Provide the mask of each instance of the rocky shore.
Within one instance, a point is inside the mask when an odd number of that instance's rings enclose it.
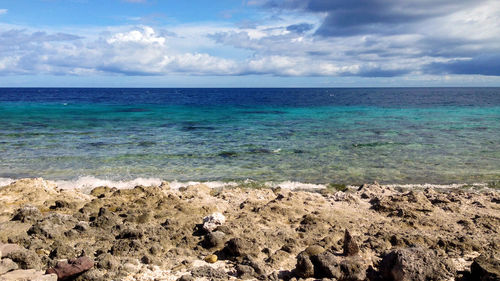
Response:
[[[333,189],[315,190],[291,190],[276,188],[251,189],[240,187],[210,188],[202,184],[173,189],[166,182],[159,186],[122,189],[99,187],[86,194],[78,190],[60,190],[55,183],[41,179],[22,179],[0,188],[0,280],[230,280],[243,279],[266,280],[298,280],[302,279],[347,280],[500,280],[500,191],[489,189],[406,189],[370,184],[341,191]]]

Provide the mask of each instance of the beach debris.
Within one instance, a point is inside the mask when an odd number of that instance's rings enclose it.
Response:
[[[347,229],[346,228],[344,236],[343,253],[346,256],[351,256],[355,255],[359,252],[359,248],[358,246],[353,239],[353,238]]]
[[[207,256],[206,256],[204,260],[205,262],[209,263],[213,263],[217,262],[218,258],[217,255],[212,254]]]
[[[67,280],[90,269],[94,266],[94,263],[89,257],[83,256],[78,258],[70,259],[67,261],[59,261],[54,268],[52,267],[46,270],[46,274],[56,274],[59,281],[60,280]]]
[[[212,214],[203,218],[203,229],[208,232],[212,232],[213,231],[219,226],[224,224],[225,222],[225,217],[222,213],[218,212],[216,212]]]

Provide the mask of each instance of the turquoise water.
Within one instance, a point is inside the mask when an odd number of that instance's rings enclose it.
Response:
[[[50,179],[74,179],[83,176],[120,180],[148,177],[182,181],[226,181],[250,179],[260,181],[294,181],[310,183],[361,183],[375,180],[385,183],[463,183],[485,182],[500,179],[500,88],[438,89],[425,89],[131,89],[0,89],[0,177],[11,178],[39,176]]]

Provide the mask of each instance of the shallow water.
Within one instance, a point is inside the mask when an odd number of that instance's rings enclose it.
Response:
[[[361,183],[375,180],[385,183],[429,183],[484,182],[500,179],[500,88],[310,89],[12,89],[2,88],[0,94],[0,178],[12,178],[40,176],[50,179],[74,179],[84,176],[92,176],[100,179],[127,180],[141,177],[183,181],[229,181],[251,179],[259,181],[292,181],[312,183]]]

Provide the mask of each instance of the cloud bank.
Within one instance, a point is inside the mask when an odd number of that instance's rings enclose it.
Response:
[[[485,0],[446,0],[424,1],[396,0],[363,0],[353,1],[331,0],[271,0],[254,2],[259,8],[260,20],[229,24],[225,22],[200,23],[187,25],[102,27],[92,34],[52,30],[38,30],[28,27],[0,26],[0,75],[30,75],[34,74],[65,75],[92,75],[97,74],[116,75],[157,76],[174,74],[235,76],[239,75],[365,77],[391,77],[446,74],[500,76],[500,2]],[[128,2],[146,2],[138,0],[124,0]],[[0,8],[0,14],[8,12]]]

